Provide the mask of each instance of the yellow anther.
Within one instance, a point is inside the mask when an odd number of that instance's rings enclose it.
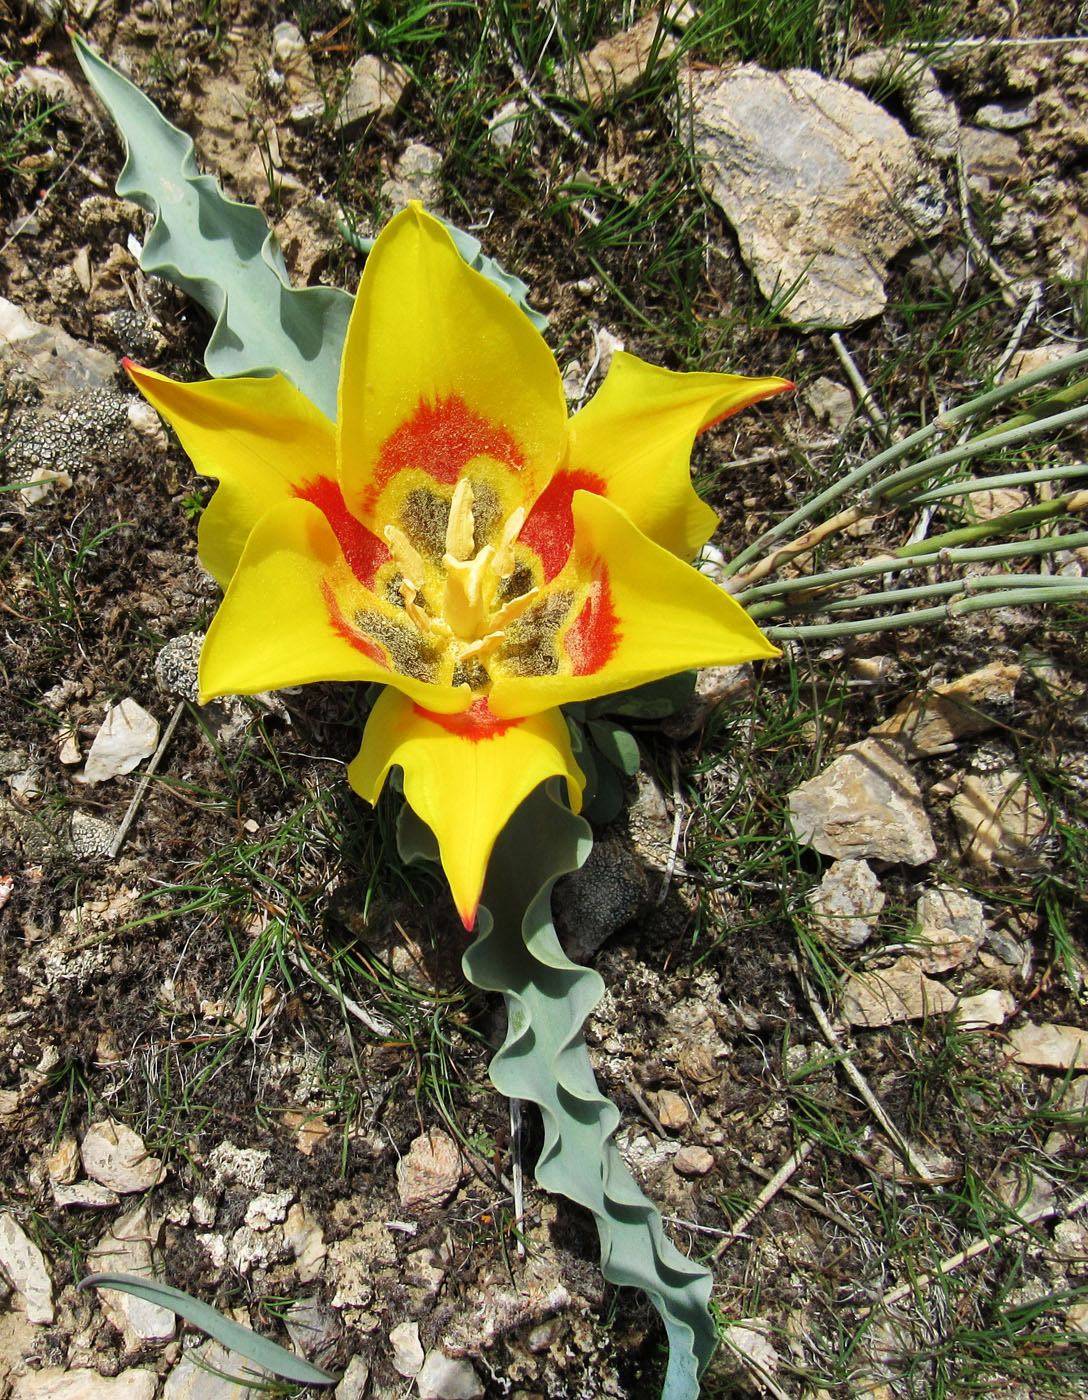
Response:
[[[505,639],[503,631],[491,632],[463,649],[458,659],[462,662],[470,660],[475,660],[483,664]]]
[[[490,617],[489,621],[491,626],[498,629],[504,629],[524,613],[535,599],[539,592],[538,588],[532,588],[527,592],[509,601]]]
[[[458,482],[452,498],[445,539],[446,553],[458,561],[468,561],[473,554],[475,525],[473,513],[474,495],[470,479],[462,477]]]
[[[505,522],[500,542],[496,551],[493,566],[494,571],[501,580],[513,575],[516,563],[513,546],[526,519],[525,507],[519,506],[511,514]]]
[[[384,527],[384,535],[394,559],[403,577],[418,590],[422,589],[426,577],[423,559],[404,533],[396,526],[389,524]]]
[[[432,633],[443,636],[449,636],[449,630],[441,619],[432,617],[421,608],[415,601],[417,590],[414,584],[406,580],[401,583],[399,592],[409,618],[423,636]]]

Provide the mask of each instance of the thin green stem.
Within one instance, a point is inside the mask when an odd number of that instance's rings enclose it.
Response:
[[[1088,474],[1088,463],[1071,463],[1049,468],[1036,468],[991,477],[971,478],[953,481],[926,490],[909,498],[912,507],[959,495],[1031,484],[1043,481],[1061,479]]]
[[[977,456],[1016,446],[1044,433],[1050,433],[1088,418],[1088,405],[1080,405],[1073,409],[1023,425],[988,438],[975,438],[952,449],[895,472],[872,486],[867,493],[869,500],[875,503],[889,496],[893,498],[914,482],[933,475],[943,468]]]
[[[1088,363],[1088,349],[1057,363],[1031,372],[943,413],[927,425],[863,463],[763,533],[724,567],[723,576],[731,577],[740,572],[746,564],[760,556],[768,546],[790,535],[856,486],[913,451],[938,434],[945,434],[957,423],[985,412],[1041,382],[1058,376]],[[1051,427],[1059,426],[1060,414],[1045,419]],[[989,442],[992,447],[995,439],[990,437]]]
[[[962,544],[967,544],[990,535],[1027,528],[1067,512],[1075,496],[1067,495],[1051,501],[1032,506],[986,521],[982,521],[950,531],[913,545],[901,546],[896,552],[902,559],[930,552],[935,548],[942,549]],[[1083,498],[1085,493],[1077,493]]]
[[[1088,532],[1076,532],[1027,541],[1017,540],[1000,544],[973,548],[932,549],[930,541],[923,542],[930,547],[930,552],[911,556],[907,558],[886,556],[862,565],[755,586],[734,594],[737,601],[748,610],[755,601],[782,595],[808,591],[815,588],[832,587],[866,578],[924,567],[986,562],[1031,555],[1044,555],[1088,547]]]
[[[1028,602],[1049,601],[1052,594],[1065,594],[1068,588],[1075,594],[1088,593],[1088,579],[1060,579],[1047,575],[1025,575],[1002,573],[939,581],[908,588],[885,590],[826,601],[812,600],[807,610],[827,614],[856,611],[863,608],[880,607],[924,600],[932,598],[984,592],[991,589],[1007,589],[1010,584],[1025,595],[1017,601]],[[769,600],[756,604],[748,610],[753,619],[769,616],[777,616],[788,610],[797,610],[781,600]],[[1028,597],[1036,589],[1045,589],[1047,597],[1043,599]]]

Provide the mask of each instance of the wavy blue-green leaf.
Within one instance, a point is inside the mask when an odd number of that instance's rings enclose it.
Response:
[[[500,836],[491,859],[479,917],[480,935],[463,957],[464,973],[474,985],[503,994],[508,1011],[508,1035],[490,1065],[491,1078],[501,1093],[536,1103],[542,1114],[545,1141],[534,1172],[541,1187],[572,1199],[593,1213],[600,1240],[602,1272],[611,1282],[643,1289],[663,1319],[669,1339],[669,1358],[662,1400],[696,1400],[700,1376],[715,1349],[716,1335],[710,1312],[711,1273],[686,1257],[666,1238],[659,1213],[636,1186],[611,1138],[620,1113],[598,1090],[582,1032],[583,1022],[603,994],[600,976],[567,960],[557,939],[550,915],[551,890],[559,877],[580,867],[590,852],[589,825],[566,809],[556,789],[543,784],[520,806]],[[434,858],[431,835],[406,809],[397,834],[403,859]]]
[[[102,60],[77,35],[71,40],[85,76],[117,124],[128,155],[115,189],[157,217],[141,253],[143,271],[163,277],[193,297],[210,315],[215,325],[203,359],[210,374],[217,377],[282,373],[331,419],[335,419],[341,352],[353,298],[335,288],[292,289],[275,237],[258,209],[227,199],[213,177],[199,174],[192,140],[165,119],[146,95]]]
[[[182,1291],[153,1279],[121,1273],[106,1272],[87,1276],[78,1285],[79,1290],[89,1287],[106,1288],[129,1294],[173,1312],[206,1332],[226,1347],[259,1365],[268,1371],[285,1379],[305,1384],[318,1385],[336,1384],[339,1378],[296,1356],[277,1343],[228,1318],[218,1310]]]

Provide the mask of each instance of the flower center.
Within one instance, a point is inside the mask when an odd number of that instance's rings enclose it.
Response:
[[[513,576],[516,566],[514,547],[526,517],[524,507],[517,507],[504,522],[497,542],[476,546],[475,498],[469,478],[459,480],[451,502],[440,569],[429,569],[421,554],[398,526],[385,525],[384,535],[402,578],[399,593],[408,617],[422,638],[445,643],[456,665],[474,661],[482,666],[506,638],[506,629],[531,606],[540,591],[535,587],[504,602],[500,601],[503,585]]]

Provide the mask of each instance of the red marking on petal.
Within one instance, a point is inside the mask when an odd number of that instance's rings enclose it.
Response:
[[[594,582],[582,609],[564,637],[563,646],[572,664],[572,675],[596,674],[605,666],[615,652],[621,637],[619,618],[614,607],[607,574],[603,572]]]
[[[488,455],[518,471],[524,466],[524,457],[516,441],[503,427],[473,412],[456,396],[432,404],[421,402],[412,416],[392,433],[382,446],[375,472],[373,493],[375,497],[389,480],[402,470],[416,468],[424,471],[440,484],[455,485],[465,466],[475,456]]]
[[[386,543],[367,528],[348,510],[338,483],[327,477],[322,476],[295,488],[295,495],[316,505],[326,517],[336,537],[347,563],[358,580],[367,588],[372,588],[375,575],[378,569],[390,556]]]
[[[574,533],[572,498],[575,491],[584,490],[602,496],[607,492],[604,480],[584,470],[558,472],[537,500],[519,535],[518,540],[538,556],[542,565],[544,582],[550,582],[564,566],[572,548]]]
[[[436,714],[414,704],[415,713],[431,721],[448,732],[473,743],[498,737],[523,722],[519,719],[500,719],[491,712],[486,697],[480,697],[467,709],[457,714]]]
[[[392,669],[384,651],[378,643],[350,625],[343,614],[328,583],[323,581],[321,585],[322,596],[328,610],[330,623],[334,631],[355,649],[386,670]]]

